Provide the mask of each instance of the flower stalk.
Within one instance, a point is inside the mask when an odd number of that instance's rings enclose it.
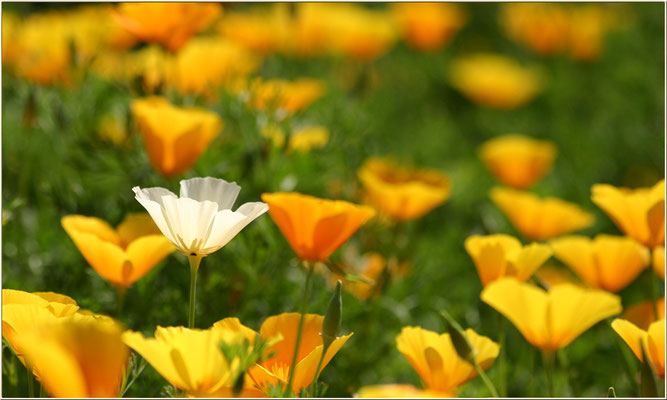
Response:
[[[195,315],[196,293],[197,275],[199,267],[201,262],[202,256],[194,255],[189,255],[188,258],[190,266],[190,288],[189,305],[188,324],[188,328],[192,329],[195,325]]]
[[[542,350],[542,358],[545,372],[547,381],[547,393],[548,397],[554,397],[553,371],[554,356],[554,352],[550,350]]]

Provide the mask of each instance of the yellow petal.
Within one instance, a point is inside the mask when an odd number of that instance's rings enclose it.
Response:
[[[553,286],[565,283],[580,285],[580,282],[575,279],[575,278],[567,269],[554,266],[550,264],[546,264],[539,268],[535,275],[539,282],[548,289],[552,288]]]
[[[521,250],[521,243],[515,238],[508,235],[499,234],[486,236],[474,235],[466,239],[465,243],[465,247],[469,255],[472,257],[483,285],[485,286],[491,282],[505,276],[507,267],[507,255],[511,252]]]
[[[584,282],[593,287],[600,287],[599,281],[600,277],[595,262],[592,242],[589,238],[582,236],[567,236],[562,238],[552,239],[549,243],[554,252],[554,256],[560,260],[573,270]]]
[[[647,266],[650,260],[650,253],[646,248],[631,238],[627,237],[620,237],[605,235],[596,235],[594,242],[594,252],[597,268],[600,278],[599,280],[601,288],[615,292],[624,288],[632,282]]]
[[[665,319],[660,319],[650,325],[647,334],[647,352],[651,360],[651,362],[660,378],[664,379],[665,373]]]
[[[212,328],[216,328],[228,330],[235,332],[239,332],[243,334],[247,338],[250,343],[253,343],[257,333],[253,330],[241,324],[240,320],[237,318],[225,318],[214,323]]]
[[[126,276],[123,275],[125,287],[129,286],[141,278],[167,256],[173,252],[176,248],[161,234],[142,236],[130,243],[127,249],[127,256],[130,261],[132,266],[130,274]]]
[[[102,241],[111,243],[120,246],[120,239],[114,229],[105,221],[98,218],[79,215],[69,215],[61,218],[61,224],[71,238],[73,233],[84,233],[94,235]]]
[[[643,361],[642,351],[641,348],[642,344],[645,340],[647,333],[629,321],[620,318],[614,320],[611,325],[616,332],[626,343],[640,361]]]
[[[319,345],[309,354],[297,363],[294,373],[293,387],[296,393],[300,391],[302,387],[308,387],[312,382],[315,376],[317,366],[323,351],[323,345]],[[351,333],[348,335],[336,338],[331,344],[326,353],[321,365],[320,370],[323,370],[333,357],[353,334]]]
[[[536,243],[532,243],[517,251],[508,253],[509,266],[507,276],[514,276],[521,281],[527,281],[533,274],[545,261],[549,259],[552,254],[552,250],[546,245]]]
[[[117,230],[121,245],[122,248],[127,248],[130,243],[140,237],[150,235],[157,235],[161,234],[160,230],[155,224],[151,216],[147,213],[133,213],[127,215],[123,221],[118,225]]]
[[[47,307],[53,314],[59,317],[63,316],[67,316],[72,314],[76,312],[79,308],[75,300],[68,296],[52,292],[34,292],[33,294],[38,296],[48,301],[49,303]]]
[[[384,385],[377,385],[365,386],[359,389],[355,395],[355,397],[362,398],[444,398],[455,397],[452,394],[430,390],[423,390],[407,384],[386,384]]]
[[[653,249],[652,265],[655,272],[664,282],[665,276],[665,246],[658,246]]]
[[[20,339],[38,327],[54,321],[57,317],[48,309],[44,305],[24,304],[7,304],[2,307],[2,332],[5,339],[10,345],[23,364],[25,363],[23,355],[24,351],[21,347]]]
[[[40,296],[36,294],[18,290],[8,289],[2,289],[2,305],[13,304],[30,304],[45,307],[48,305],[49,301]]]

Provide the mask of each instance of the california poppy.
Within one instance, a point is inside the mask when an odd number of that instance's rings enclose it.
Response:
[[[612,322],[612,327],[616,332],[626,343],[640,361],[644,362],[641,346],[643,346],[646,354],[648,355],[650,363],[660,378],[664,379],[665,375],[665,322],[664,318],[654,322],[645,330],[639,328],[631,322],[621,319],[617,319]]]

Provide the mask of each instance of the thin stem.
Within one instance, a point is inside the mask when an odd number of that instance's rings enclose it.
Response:
[[[504,318],[502,314],[498,313],[498,339],[500,346],[500,352],[498,362],[498,373],[499,393],[501,397],[507,397],[506,378],[506,355],[507,351],[506,346],[506,341],[504,325]]]
[[[303,262],[307,270],[304,294],[302,301],[300,313],[301,314],[298,327],[296,342],[291,364],[288,383],[285,395],[291,397],[292,391],[292,385],[294,377],[294,371],[296,366],[298,351],[299,349],[303,331],[303,327],[305,319],[305,314],[307,310],[307,305],[310,292],[310,287],[313,270],[313,265],[311,262],[304,260]]]
[[[322,352],[317,365],[316,370],[315,378],[313,382],[314,386],[316,387],[318,382],[319,376],[321,372],[321,368],[323,361],[324,358],[329,346],[324,345]]]
[[[656,284],[656,279],[658,279],[655,269],[651,268],[651,272],[649,274],[650,285],[650,289],[654,319],[656,322],[659,318],[658,306],[657,304],[658,298]]]
[[[36,396],[35,395],[34,381],[32,369],[30,367],[26,367],[28,383],[28,397],[32,398]]]
[[[554,397],[553,372],[553,361],[554,355],[553,351],[543,350],[542,355],[545,373],[546,373],[547,383],[548,397]]]
[[[127,291],[127,288],[121,287],[116,287],[117,297],[117,308],[116,310],[117,314],[117,318],[120,318],[122,311],[124,303],[126,291]]]
[[[498,393],[495,387],[489,379],[488,377],[479,365],[479,364],[476,359],[475,361],[474,359],[473,365],[478,374],[481,378],[492,396],[496,398],[499,397]]]
[[[188,257],[190,268],[190,288],[189,305],[188,324],[188,328],[192,329],[195,325],[195,315],[196,293],[197,275],[202,256],[192,255]]]
[[[40,385],[40,392],[39,397],[42,398],[46,397],[46,395],[44,387],[41,383]]]

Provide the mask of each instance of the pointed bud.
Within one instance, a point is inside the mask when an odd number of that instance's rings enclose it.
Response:
[[[236,397],[240,394],[244,386],[245,380],[245,374],[243,370],[239,375],[234,383],[232,390],[233,395]]]
[[[476,351],[460,326],[444,309],[441,313],[444,320],[447,331],[449,332],[452,343],[459,357],[467,361],[471,364],[475,365],[475,359]]]
[[[329,346],[337,337],[341,327],[342,317],[342,306],[341,285],[341,281],[338,280],[334,293],[330,300],[327,312],[324,318],[322,330],[322,335],[325,351]]]

